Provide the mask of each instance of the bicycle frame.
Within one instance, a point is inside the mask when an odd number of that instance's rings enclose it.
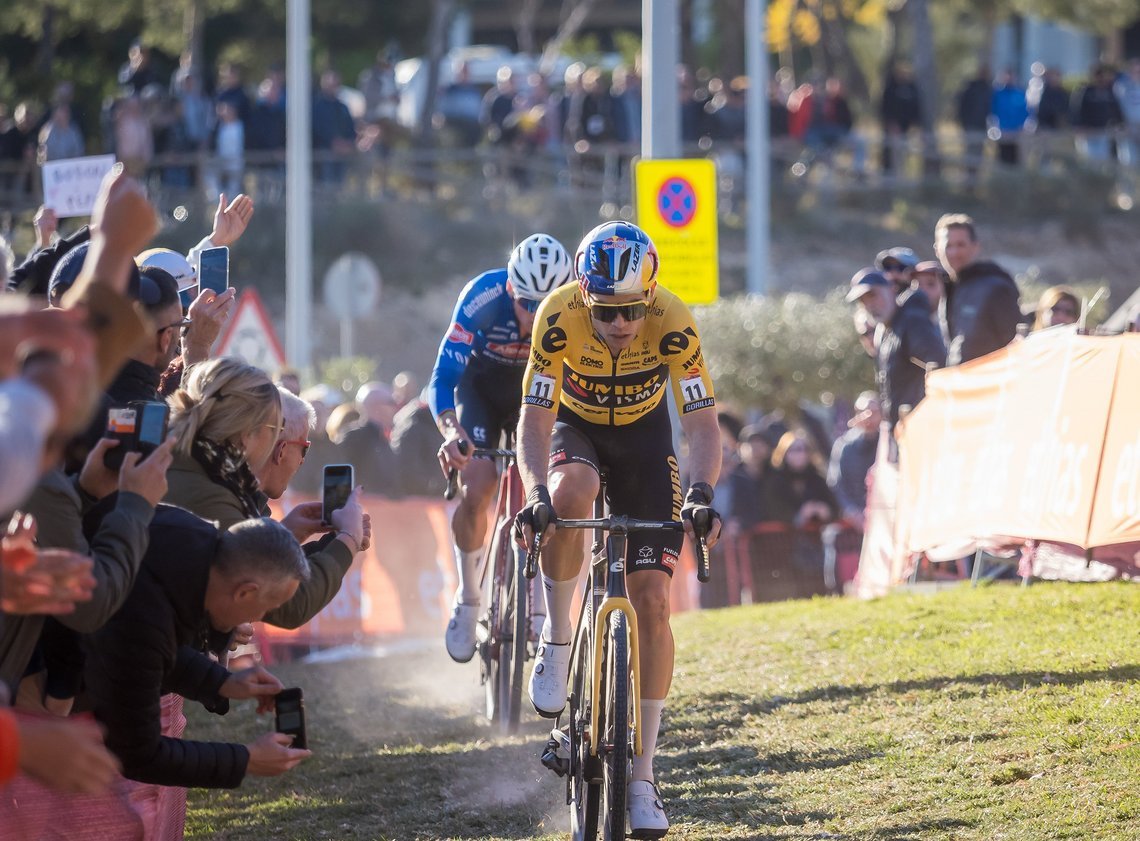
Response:
[[[636,613],[628,597],[625,576],[625,557],[628,533],[624,517],[611,517],[609,534],[606,538],[604,552],[597,556],[601,563],[593,563],[591,570],[592,594],[597,591],[599,567],[605,578],[604,596],[593,612],[593,627],[591,663],[592,698],[600,698],[602,676],[601,669],[602,653],[609,616],[616,611],[623,611],[626,617],[630,644],[629,651],[632,674],[632,698],[630,727],[634,735],[634,755],[642,755],[642,738],[640,716],[640,668],[638,628]],[[592,737],[600,732],[598,724],[600,703],[592,703],[590,714],[591,737],[590,754],[597,756],[600,740]]]

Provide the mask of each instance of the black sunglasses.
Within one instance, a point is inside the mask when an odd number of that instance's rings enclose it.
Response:
[[[906,268],[903,264],[891,262],[883,264],[883,271],[892,272],[898,272],[906,270]]]
[[[619,304],[590,304],[591,317],[603,323],[612,323],[619,315],[627,322],[637,321],[645,318],[648,310],[648,305],[645,301]]]
[[[542,302],[538,300],[527,299],[520,296],[517,296],[512,300],[528,313],[532,314],[536,314]]]

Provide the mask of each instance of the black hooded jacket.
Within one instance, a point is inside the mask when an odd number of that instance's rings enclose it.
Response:
[[[122,607],[101,629],[88,638],[85,678],[96,719],[107,729],[106,745],[122,762],[124,776],[141,782],[184,787],[235,788],[245,776],[249,755],[245,745],[169,738],[161,735],[160,697],[171,692],[209,704],[216,703],[229,672],[202,652],[211,628],[204,607],[209,570],[217,551],[220,534],[215,525],[181,509],[160,504],[150,525],[150,542],[134,586]]]
[[[950,366],[970,361],[1004,347],[1015,337],[1018,324],[1022,318],[1019,302],[1019,292],[1015,281],[1006,271],[993,262],[983,261],[973,263],[963,268],[956,279],[947,285],[946,294],[940,307],[940,317],[947,354],[946,364]]]
[[[941,335],[931,319],[928,298],[920,289],[910,289],[898,296],[898,307],[887,324],[878,349],[878,380],[882,412],[893,430],[898,421],[899,407],[905,405],[913,407],[925,396],[925,366],[931,363],[940,368],[945,364],[946,352]]]

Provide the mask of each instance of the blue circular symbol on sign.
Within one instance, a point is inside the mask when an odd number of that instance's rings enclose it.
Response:
[[[666,180],[661,187],[658,194],[658,206],[661,217],[668,224],[673,227],[684,227],[690,223],[696,211],[697,205],[697,199],[695,191],[691,183],[683,177],[673,177]]]

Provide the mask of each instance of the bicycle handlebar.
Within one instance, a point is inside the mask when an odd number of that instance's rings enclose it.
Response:
[[[536,517],[534,542],[528,551],[525,570],[527,578],[533,578],[536,573],[540,547],[540,536],[551,522],[557,528],[598,529],[609,531],[620,530],[626,533],[635,530],[653,530],[684,531],[684,523],[680,521],[662,521],[644,520],[622,516],[612,516],[590,519],[571,519],[555,518],[551,521],[540,523]],[[696,542],[698,559],[697,572],[698,582],[707,583],[710,577],[710,568],[708,552],[704,536],[709,525],[705,523],[703,528],[697,527],[699,536]],[[541,507],[536,513],[545,512]]]
[[[473,448],[472,457],[477,458],[511,460],[515,458],[515,451],[510,449],[490,448]],[[444,499],[449,501],[454,498],[458,490],[458,470],[452,467],[447,474],[447,486],[444,492]],[[463,441],[458,445],[461,453],[467,454],[467,442]]]

